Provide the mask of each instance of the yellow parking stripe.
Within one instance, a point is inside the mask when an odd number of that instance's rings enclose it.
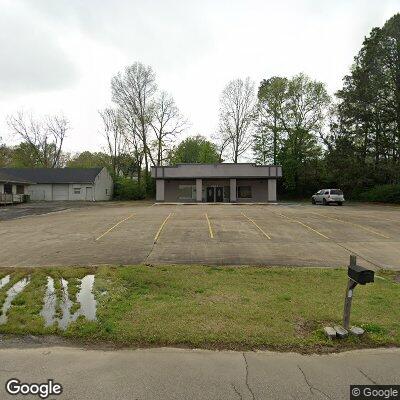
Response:
[[[257,224],[254,220],[250,218],[242,212],[241,213],[241,214],[256,226],[263,235],[269,239],[271,239],[271,237]]]
[[[214,238],[214,236],[210,221],[208,217],[207,212],[205,215],[207,220],[209,231],[210,238]]]
[[[110,228],[105,232],[101,235],[94,240],[97,241],[106,235],[114,229],[119,225],[129,219],[133,217],[136,214],[132,214],[120,221]]]
[[[329,237],[320,232],[306,224],[300,221],[289,217],[283,214],[278,213],[278,215],[287,219],[293,222],[295,222],[310,230],[319,235],[327,239],[331,239]]]
[[[383,237],[387,239],[390,239],[390,237],[383,234],[367,227],[359,224],[344,220],[332,217],[326,215],[313,212],[310,212],[311,214],[316,215],[320,217],[326,218],[337,221],[350,224],[364,230],[372,233],[379,236]]]
[[[154,243],[156,243],[164,227],[168,220],[171,216],[172,215],[174,214],[172,213],[170,213],[165,219],[161,225],[154,238]]]

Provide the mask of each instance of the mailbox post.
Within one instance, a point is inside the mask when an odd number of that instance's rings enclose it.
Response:
[[[374,282],[374,271],[365,268],[357,265],[356,255],[350,255],[350,264],[348,268],[348,282],[345,299],[344,305],[343,322],[343,327],[347,330],[349,329],[350,321],[350,314],[354,288],[359,284],[364,285],[368,283]]]

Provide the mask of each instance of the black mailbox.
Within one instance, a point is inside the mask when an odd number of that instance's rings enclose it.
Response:
[[[372,270],[367,269],[358,265],[350,265],[348,268],[348,276],[354,281],[359,284],[364,285],[368,283],[374,282],[374,271]]]

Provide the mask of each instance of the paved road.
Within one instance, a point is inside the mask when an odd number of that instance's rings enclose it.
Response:
[[[162,349],[111,351],[93,350],[86,350],[64,347],[39,347],[35,348],[0,348],[0,399],[31,398],[10,396],[5,393],[4,382],[13,376],[25,382],[43,382],[52,377],[63,385],[64,391],[60,399],[94,399],[98,400],[149,399],[153,400],[182,399],[319,399],[349,399],[349,384],[400,384],[400,349],[383,349],[357,351],[328,355],[315,355],[309,356],[290,353],[258,352],[218,352],[194,350]]]

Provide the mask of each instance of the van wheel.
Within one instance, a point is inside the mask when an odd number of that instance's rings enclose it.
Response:
[[[313,197],[312,199],[312,204],[315,205],[316,203],[315,199]]]
[[[325,206],[329,205],[328,204],[325,198],[323,200],[323,205]]]
[[[341,202],[336,203],[339,205],[337,206],[342,206],[344,204]]]

